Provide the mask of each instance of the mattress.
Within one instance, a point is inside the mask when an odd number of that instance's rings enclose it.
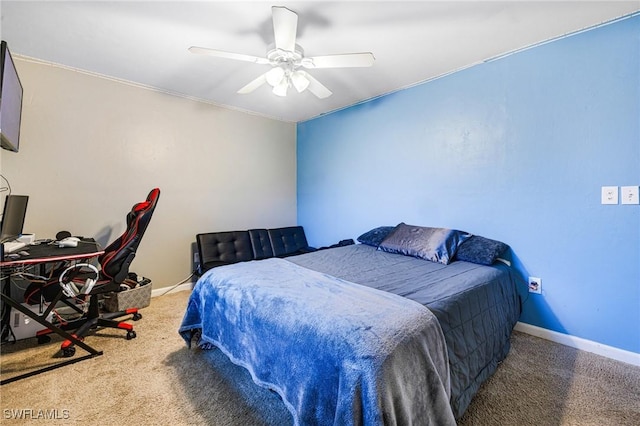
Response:
[[[367,245],[358,244],[291,257],[286,259],[303,267],[366,286],[385,291],[411,299],[427,307],[438,319],[446,341],[451,375],[451,407],[456,418],[460,418],[483,382],[494,373],[498,365],[507,355],[510,347],[510,335],[521,311],[514,273],[508,266],[498,262],[490,267],[462,261],[456,261],[446,265],[402,255],[383,252]]]
[[[179,332],[190,346],[194,337],[200,348],[218,347],[235,363],[247,368],[256,384],[277,391],[292,415],[295,425],[400,425],[421,424],[456,425],[450,403],[450,378],[447,348],[438,319],[425,306],[404,297],[347,281],[277,258],[238,263],[212,269],[203,275],[194,288]]]

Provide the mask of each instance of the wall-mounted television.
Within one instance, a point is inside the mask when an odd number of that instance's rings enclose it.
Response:
[[[0,49],[0,137],[1,147],[11,151],[18,152],[20,139],[20,131],[22,108],[23,88],[6,42],[1,40]]]

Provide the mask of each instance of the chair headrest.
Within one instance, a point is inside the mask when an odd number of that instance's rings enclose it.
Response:
[[[160,189],[159,188],[155,188],[151,190],[147,197],[147,201],[148,201],[151,203],[156,203],[160,193]]]

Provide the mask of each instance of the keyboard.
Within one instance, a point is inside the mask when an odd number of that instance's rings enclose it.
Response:
[[[21,249],[26,246],[26,243],[21,242],[17,241],[9,241],[11,242],[7,242],[3,243],[4,253],[12,253],[17,251]]]

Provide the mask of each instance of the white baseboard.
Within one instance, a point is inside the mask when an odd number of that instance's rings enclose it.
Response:
[[[164,287],[156,289],[153,289],[151,293],[151,297],[154,297],[163,295],[169,292],[173,293],[179,291],[192,290],[194,282],[188,281],[173,288],[169,287]]]
[[[592,341],[539,327],[525,323],[518,322],[514,328],[515,330],[558,343],[581,350],[589,352],[633,365],[640,366],[640,354],[605,345]]]

